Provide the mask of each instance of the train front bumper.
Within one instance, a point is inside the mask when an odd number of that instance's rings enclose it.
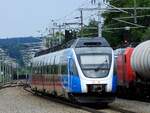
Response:
[[[98,93],[74,93],[72,94],[71,94],[75,101],[79,102],[80,103],[110,103],[114,101],[115,99],[115,94],[113,93],[100,93],[102,94]]]

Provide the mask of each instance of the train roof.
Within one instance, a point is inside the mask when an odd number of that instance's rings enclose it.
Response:
[[[89,38],[84,38],[86,37],[82,38],[73,39],[67,42],[60,45],[55,46],[51,48],[44,50],[41,51],[35,54],[35,57],[42,55],[47,54],[51,52],[53,52],[67,48],[75,48],[90,47],[110,47],[109,43],[107,42],[105,38],[94,37],[93,39],[93,37]]]
[[[73,48],[87,47],[109,47],[110,46],[106,40],[104,39],[106,38],[101,38],[95,37],[97,38],[82,38],[76,39],[72,45],[70,46]]]

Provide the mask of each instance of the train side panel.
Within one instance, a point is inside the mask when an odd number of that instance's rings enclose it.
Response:
[[[131,65],[130,60],[131,62],[131,57],[133,50],[133,48],[126,48],[125,52],[121,54],[118,55],[117,60],[117,70],[118,82],[119,86],[127,86],[127,87],[131,84],[129,83],[133,83],[135,80],[135,73],[132,68]]]
[[[133,82],[135,79],[135,73],[132,68],[131,65],[131,56],[133,52],[134,49],[132,48],[128,48],[130,47],[126,48],[125,55],[125,60],[126,74],[126,81],[131,82]]]
[[[80,79],[78,74],[76,65],[75,64],[74,57],[72,53],[72,49],[67,49],[67,50],[50,55],[48,59],[39,58],[41,61],[42,59],[41,65],[37,65],[32,69],[33,71],[32,75],[31,84],[32,89],[35,89],[40,91],[44,91],[51,94],[56,94],[59,96],[66,96],[66,93],[72,92],[81,93],[81,88]],[[50,60],[48,64],[43,64],[44,60]]]
[[[113,72],[114,70],[114,57],[113,50],[110,48],[94,48],[90,49],[88,48],[92,53],[89,54],[85,53],[85,55],[93,55],[93,49],[95,52],[97,56],[98,53],[98,55],[101,59],[102,65],[109,66],[109,67],[103,70],[108,72],[107,73],[104,77],[94,78],[86,77],[83,71],[76,55],[76,53],[73,48],[69,48],[64,50],[53,53],[47,54],[48,55],[37,57],[34,63],[33,61],[33,70],[31,84],[32,89],[51,94],[64,97],[68,99],[74,99],[76,98],[79,102],[83,102],[82,99],[87,101],[83,101],[85,102],[103,102],[108,103],[113,101],[114,99],[114,94],[116,90],[116,77]],[[100,72],[95,70],[95,72],[92,68],[94,74],[95,73],[99,72],[103,73],[100,68]],[[83,50],[85,52],[87,52],[84,48]],[[100,74],[97,76],[101,76]],[[89,75],[91,76],[90,72]]]

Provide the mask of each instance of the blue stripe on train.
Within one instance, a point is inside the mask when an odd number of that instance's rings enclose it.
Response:
[[[62,77],[62,82],[64,87],[70,91],[68,92],[77,93],[81,93],[81,82],[79,76],[80,75],[70,75],[69,78],[68,78],[68,75],[66,75]],[[70,58],[74,60],[72,49],[68,49],[67,53],[66,51],[67,58]],[[71,65],[69,68],[69,63],[68,61],[67,69],[68,71],[68,69],[71,70],[72,70],[73,67]],[[68,85],[68,80],[69,79],[69,83]]]
[[[112,84],[112,92],[115,93],[117,89],[117,76],[115,75],[113,75]]]
[[[76,93],[81,93],[81,84],[80,79],[78,75],[75,75],[69,76],[69,79],[67,75],[66,75],[64,76],[63,76],[61,81],[65,89],[69,89],[69,92]],[[68,78],[69,80],[69,85],[68,82]]]
[[[61,75],[61,82],[64,88],[67,89],[68,87],[68,75]]]
[[[81,93],[81,82],[79,76],[80,75],[71,75],[70,78],[70,91],[74,93]]]

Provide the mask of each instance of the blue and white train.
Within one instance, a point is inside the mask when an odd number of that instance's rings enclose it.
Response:
[[[107,41],[103,38],[80,38],[69,42],[68,43],[66,48],[58,51],[52,52],[34,57],[31,64],[32,68],[32,73],[30,77],[30,83],[32,90],[37,91],[43,92],[58,96],[63,97],[72,101],[76,101],[82,103],[108,103],[112,102],[115,98],[116,84],[116,77],[113,72],[114,72],[114,55],[113,50],[109,45]]]

